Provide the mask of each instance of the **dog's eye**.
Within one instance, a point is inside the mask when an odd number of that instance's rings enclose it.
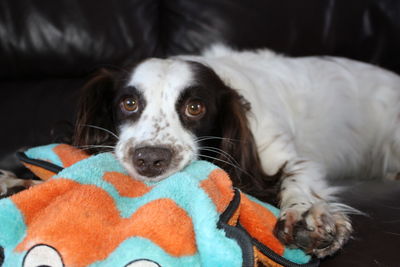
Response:
[[[185,115],[192,118],[201,116],[205,113],[206,109],[204,103],[201,102],[201,101],[195,100],[197,101],[192,101],[186,104]]]
[[[139,107],[138,102],[135,98],[131,97],[126,97],[128,98],[124,98],[120,103],[120,107],[121,107],[123,111],[131,113],[131,112],[135,112],[137,111]]]

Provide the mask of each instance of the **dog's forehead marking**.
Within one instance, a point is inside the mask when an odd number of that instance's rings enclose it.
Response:
[[[145,61],[138,66],[133,73],[128,85],[134,86],[145,94],[153,99],[154,97],[158,97],[166,99],[175,98],[179,95],[180,92],[192,83],[192,73],[189,66],[185,61],[169,59],[157,59],[153,58]]]
[[[141,118],[133,124],[136,127],[131,130],[126,131],[126,137],[135,136],[137,141],[143,141],[150,140],[155,143],[159,142],[169,143],[178,146],[180,141],[172,136],[178,135],[182,135],[183,128],[177,115],[176,104],[181,93],[184,89],[193,84],[193,77],[192,72],[188,63],[182,60],[160,59],[149,59],[138,65],[131,76],[127,86],[134,86],[137,90],[141,91],[146,101],[146,105],[143,111]]]

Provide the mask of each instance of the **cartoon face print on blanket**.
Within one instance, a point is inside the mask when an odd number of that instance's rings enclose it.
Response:
[[[209,162],[195,161],[183,170],[157,183],[144,183],[129,177],[112,153],[104,153],[90,157],[80,150],[60,143],[41,147],[33,148],[18,155],[23,163],[46,182],[14,195],[0,200],[0,247],[4,254],[1,261],[3,267],[76,266],[150,266],[254,266],[260,263],[269,266],[317,266],[317,262],[301,250],[284,247],[272,234],[278,212],[276,208],[244,194],[232,187],[231,181],[225,172]]]

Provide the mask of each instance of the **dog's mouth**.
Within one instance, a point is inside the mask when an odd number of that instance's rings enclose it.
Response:
[[[130,176],[138,180],[146,182],[158,182],[181,170],[189,164],[195,159],[194,153],[190,153],[191,149],[177,149],[169,145],[144,145],[140,146],[136,146],[123,150],[116,148],[116,155],[128,172]],[[189,153],[183,153],[187,150]]]

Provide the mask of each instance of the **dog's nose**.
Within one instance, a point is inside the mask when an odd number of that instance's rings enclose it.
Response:
[[[133,155],[133,163],[135,168],[139,174],[148,177],[152,177],[160,175],[166,171],[171,161],[172,153],[170,149],[158,147],[152,147],[145,147],[139,148],[134,150]]]

